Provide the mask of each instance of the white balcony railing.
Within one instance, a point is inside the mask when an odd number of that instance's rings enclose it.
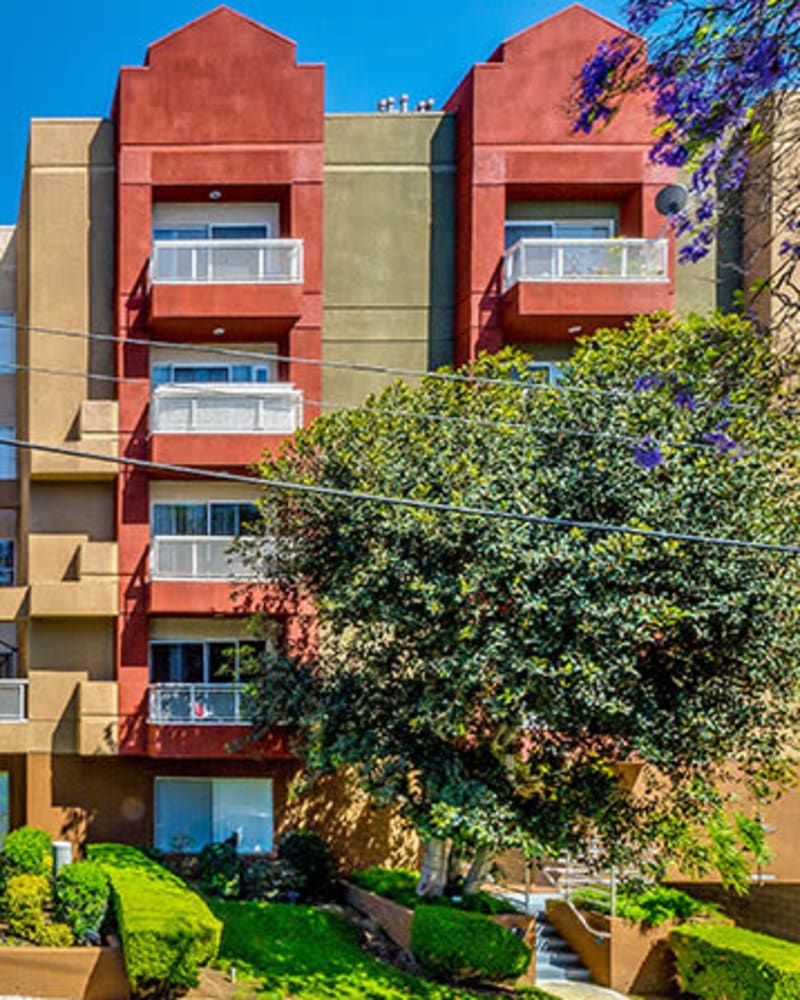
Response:
[[[250,723],[252,716],[250,697],[243,685],[232,683],[191,684],[187,683],[150,684],[148,700],[148,722],[161,725],[244,725]]]
[[[295,284],[303,282],[303,239],[251,239],[239,240],[217,239],[194,240],[154,240],[149,274],[153,283],[242,284]]]
[[[504,290],[520,282],[655,282],[668,280],[668,240],[662,239],[621,238],[598,239],[522,239],[507,251],[504,258],[503,277]]]
[[[0,722],[16,722],[25,721],[27,717],[27,679],[0,679]]]
[[[151,577],[155,580],[226,580],[241,579],[251,575],[240,556],[229,551],[235,539],[227,536],[171,536],[160,535],[152,537],[151,550]]]
[[[153,391],[150,410],[150,430],[155,433],[212,434],[290,434],[303,425],[303,394],[289,383],[258,384],[254,383],[235,383],[206,385],[199,384],[183,385],[169,384],[157,386]]]

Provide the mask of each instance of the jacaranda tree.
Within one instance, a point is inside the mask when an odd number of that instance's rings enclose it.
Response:
[[[544,386],[528,368],[529,356],[508,351],[479,359],[455,377],[440,372],[412,384],[397,382],[354,409],[321,417],[260,468],[265,486],[257,541],[242,547],[256,577],[291,607],[308,607],[306,640],[276,648],[254,667],[257,732],[290,722],[307,772],[320,775],[348,765],[377,802],[396,802],[427,842],[422,889],[441,892],[453,851],[473,862],[476,879],[489,856],[511,843],[550,855],[593,849],[616,863],[647,854],[699,871],[718,861],[719,845],[726,846],[730,871],[741,856],[723,819],[723,783],[732,777],[763,795],[778,777],[793,740],[800,646],[797,553],[718,545],[714,537],[787,544],[800,541],[796,484],[799,429],[767,343],[744,322],[727,316],[681,323],[664,316],[638,320],[625,331],[606,331],[582,343],[559,388]],[[421,502],[417,507],[365,498],[366,493]],[[301,488],[266,487],[278,480]],[[737,833],[751,836],[743,817]]]
[[[575,130],[590,133],[624,111],[626,93],[642,90],[650,96],[656,124],[651,155],[653,162],[683,168],[689,175],[690,200],[676,221],[678,233],[688,236],[679,254],[683,262],[696,261],[708,253],[721,230],[744,223],[744,272],[760,271],[764,287],[750,290],[774,296],[783,306],[779,316],[797,310],[800,297],[800,155],[800,5],[794,0],[727,0],[710,4],[706,0],[627,0],[622,9],[634,32],[609,37],[585,63],[575,87]]]

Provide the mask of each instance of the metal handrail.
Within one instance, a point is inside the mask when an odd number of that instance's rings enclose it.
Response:
[[[304,281],[304,243],[302,239],[282,238],[240,239],[209,239],[192,240],[170,239],[153,241],[153,249],[149,264],[150,279],[152,283],[205,284],[296,284]],[[237,267],[222,255],[245,254],[245,274],[236,274]],[[162,265],[159,258],[164,254],[173,266]],[[276,253],[283,262],[277,267],[271,259]]]
[[[27,713],[26,709],[28,680],[24,678],[2,678],[0,681],[0,697],[5,689],[7,691],[16,689],[17,693],[17,711],[4,715],[0,709],[0,722],[19,722],[27,720]]]
[[[156,580],[222,580],[245,579],[253,573],[231,550],[233,543],[237,541],[237,536],[211,535],[154,535],[151,541],[151,557],[150,561],[151,579]],[[173,555],[188,552],[189,558],[186,568],[163,569],[159,563],[171,544]],[[203,556],[203,547],[205,547],[205,560]]]
[[[585,282],[664,282],[668,280],[669,240],[634,237],[616,238],[546,238],[521,238],[505,252],[503,263],[503,285],[505,290],[520,282],[547,282],[562,281]],[[536,263],[532,264],[528,259],[529,255],[534,257]],[[583,261],[580,256],[581,251],[586,253]]]
[[[290,383],[166,383],[154,388],[151,401],[150,428],[152,433],[282,434],[294,433],[303,423],[303,394]],[[234,419],[224,426],[220,426],[215,406],[220,400],[229,402],[238,408],[234,413],[240,417],[239,427]]]
[[[150,685],[148,692],[148,722],[159,725],[246,725],[251,721],[245,685],[236,683],[202,683],[164,682]],[[222,710],[229,705],[232,711]]]

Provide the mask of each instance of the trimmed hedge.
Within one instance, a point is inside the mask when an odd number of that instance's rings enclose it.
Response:
[[[676,957],[679,983],[685,992],[712,1000],[800,1000],[800,945],[735,927],[710,924],[682,926],[673,931],[669,941]]]
[[[50,883],[44,875],[34,874],[19,874],[11,877],[8,881],[6,889],[6,917],[8,929],[12,935],[31,941],[37,941],[44,930],[45,924],[44,908],[50,898]]]
[[[52,839],[45,831],[29,826],[22,826],[10,832],[6,837],[2,853],[3,871],[6,879],[25,874],[48,876],[52,873]]]
[[[110,880],[112,900],[119,929],[128,976],[134,991],[156,990],[166,985],[176,988],[188,988],[197,984],[199,967],[210,963],[217,956],[222,926],[202,899],[173,874],[135,848],[113,844],[89,845],[88,857],[102,866]]]
[[[516,978],[524,973],[529,966],[531,951],[523,941],[508,929],[495,923],[485,916],[444,907],[423,905],[415,908],[411,930],[411,949],[414,956],[429,973],[453,979],[481,979],[495,981]]]
[[[651,927],[657,927],[669,921],[683,922],[697,917],[712,917],[726,922],[719,907],[713,904],[700,902],[681,890],[657,884],[640,892],[621,891],[617,893],[615,916]],[[572,894],[571,901],[579,909],[611,915],[611,890],[590,887],[579,890]]]
[[[419,880],[419,873],[409,869],[396,868],[396,869],[375,866],[351,873],[347,878],[355,885],[413,910],[418,905],[434,905],[493,915],[518,913],[518,910],[500,898],[484,891],[476,891],[455,900],[445,895],[431,899],[419,897],[415,891]]]

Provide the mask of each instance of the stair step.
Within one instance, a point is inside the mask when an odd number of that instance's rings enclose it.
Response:
[[[536,975],[537,984],[549,980],[571,981],[578,982],[591,982],[591,977],[588,971],[584,968],[567,969],[562,967],[545,964],[537,964]]]

